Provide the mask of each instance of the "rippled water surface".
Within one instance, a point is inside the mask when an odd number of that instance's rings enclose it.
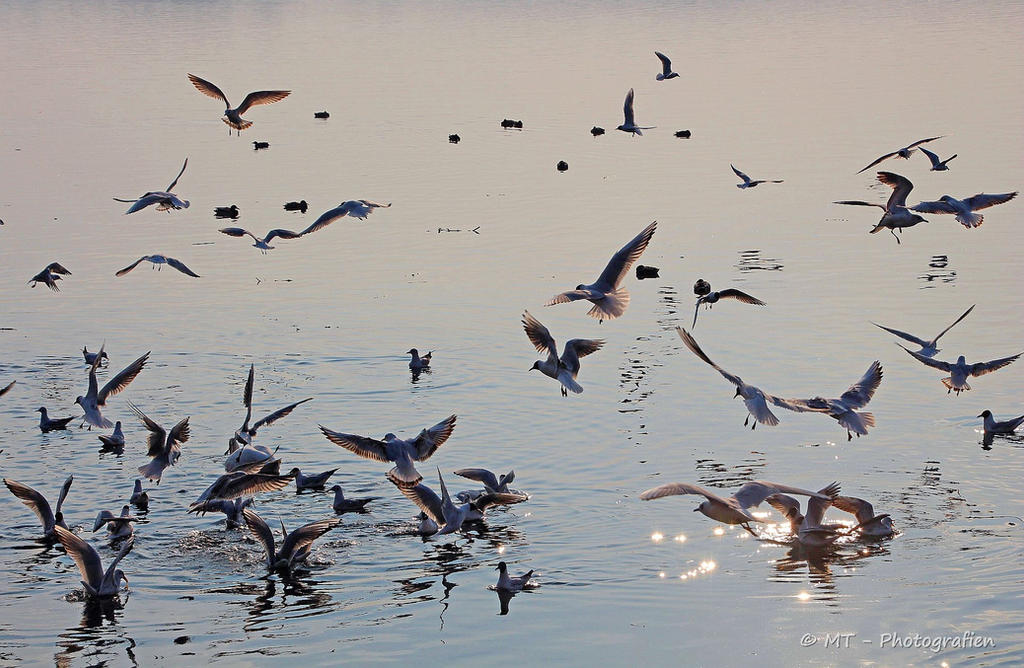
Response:
[[[889,190],[858,169],[879,155],[926,136],[942,157],[958,153],[948,172],[929,172],[922,156],[881,163],[916,183],[910,200],[1018,190],[1024,182],[1019,3],[630,3],[8,2],[0,5],[5,83],[0,115],[0,384],[18,383],[0,402],[0,472],[54,497],[65,475],[75,473],[65,515],[109,562],[115,552],[90,530],[98,509],[120,509],[145,458],[145,430],[126,408],[129,399],[166,427],[189,415],[193,434],[137,524],[135,549],[122,564],[132,581],[118,605],[85,602],[75,566],[61,550],[38,543],[35,517],[0,489],[0,664],[169,665],[190,656],[225,665],[410,661],[463,664],[905,665],[1024,664],[1023,441],[1009,436],[984,445],[977,416],[986,407],[1003,419],[1024,413],[1022,363],[973,381],[966,395],[947,395],[936,372],[908,357],[872,321],[931,337],[976,302],[975,312],[943,338],[940,359],[989,360],[1023,350],[1019,200],[987,210],[984,226],[970,231],[939,214],[901,235],[867,235],[878,211],[830,204],[842,198],[884,202]],[[256,414],[315,396],[257,437],[293,467],[329,470],[350,495],[382,497],[316,543],[307,570],[289,578],[264,574],[259,544],[218,517],[185,515],[189,503],[222,469],[225,444],[244,416],[240,398],[249,364],[256,367]],[[834,480],[893,516],[901,534],[879,543],[845,542],[823,555],[765,541],[692,512],[696,497],[640,502],[639,491],[674,479],[729,491],[756,477],[817,489]],[[456,535],[427,539],[413,535],[415,508],[382,476],[387,466],[358,458],[323,439],[317,424],[347,433],[411,435],[455,412],[455,434],[420,470],[434,487],[439,465],[452,488],[464,487],[450,471],[471,465],[509,471],[532,498]],[[782,397],[837,396],[877,358],[886,374],[874,401],[877,428],[851,443],[829,418],[780,411],[781,425],[746,430],[731,386],[683,347],[673,328],[692,320],[692,283],[699,277],[761,297],[768,308],[725,302],[702,314],[693,333],[712,360]],[[112,361],[100,382],[149,349],[151,364],[104,412],[126,424],[124,454],[100,453],[96,429],[39,434],[35,407],[74,416],[88,376],[78,350],[104,343]],[[660,279],[625,281],[633,299],[623,319],[598,324],[580,303],[543,308],[553,294],[594,278],[611,254],[654,219],[659,227],[641,262],[660,267]],[[555,382],[527,370],[537,358],[518,321],[528,308],[557,338],[604,338],[606,347],[583,361],[583,395],[561,398]],[[394,203],[362,222],[349,218],[264,254],[219,232],[213,206],[239,205],[239,225],[261,234],[276,227],[302,230],[322,211],[357,197]],[[192,89],[186,71],[218,83],[235,104],[250,90],[287,88],[290,98],[248,112],[253,128],[229,137],[217,103]],[[259,497],[256,512],[292,527],[333,514],[326,493],[296,495],[293,488]],[[133,213],[111,200],[165,187],[187,155],[190,163],[175,192],[192,202],[186,211]],[[541,587],[502,602],[492,589],[500,559],[518,573],[534,568]],[[885,635],[992,639],[984,648],[891,647]],[[157,251],[181,259],[203,278],[142,267],[118,279],[115,270]],[[615,131],[628,88],[635,88],[637,122],[657,127],[636,138]],[[54,259],[72,270],[57,294],[24,282]],[[434,350],[434,371],[411,380],[406,349]],[[669,53],[681,78],[657,83],[655,49]],[[738,191],[730,163],[754,177],[786,182]],[[285,201],[309,201],[307,214],[283,212]],[[523,119],[522,131],[499,128],[503,118]]]

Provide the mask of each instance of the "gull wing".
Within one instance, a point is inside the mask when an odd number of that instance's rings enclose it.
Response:
[[[736,289],[730,288],[718,292],[720,298],[733,298],[743,303],[764,306],[766,303],[748,294]]]
[[[268,243],[274,238],[276,237],[284,239],[293,239],[301,237],[303,233],[299,233],[292,231],[278,228],[269,231],[265,237],[264,241]]]
[[[252,237],[255,242],[260,241],[254,234],[242,228],[233,227],[219,229],[220,232],[233,237],[242,237],[246,235]]]
[[[328,518],[306,524],[289,533],[283,541],[280,550],[280,558],[292,561],[296,555],[305,550],[317,539],[340,524],[341,520],[337,518]]]
[[[0,396],[2,396],[6,394],[13,388],[17,381],[13,381],[6,386],[2,388],[0,388]]]
[[[751,179],[744,173],[737,169],[731,164],[730,166],[733,172],[742,180],[746,183],[750,183]]]
[[[715,369],[725,378],[734,385],[739,386],[743,384],[740,378],[726,371],[713,362],[702,350],[692,336],[684,328],[676,326],[676,330],[686,346],[697,356]]]
[[[557,295],[550,299],[545,305],[548,306],[590,298],[591,294],[588,290],[577,289],[564,292]]]
[[[248,509],[244,509],[242,514],[246,524],[250,532],[263,546],[267,557],[267,562],[268,566],[272,565],[276,558],[276,554],[274,538],[271,530],[264,520],[255,512]]]
[[[925,341],[911,334],[871,322],[877,327],[906,340],[917,344],[923,347],[927,346],[932,342]]]
[[[813,412],[826,413],[830,411],[830,405],[827,399],[820,397],[816,397],[807,400],[799,399],[782,398],[771,395],[765,394],[766,400],[779,407],[796,412]]]
[[[753,481],[744,484],[733,496],[743,510],[757,506],[769,496],[778,493],[809,496],[813,498],[830,499],[827,494],[820,492],[815,492],[800,488],[766,481]],[[837,494],[840,487],[836,482],[825,489],[834,489]]]
[[[35,514],[41,523],[45,533],[52,531],[55,525],[55,519],[48,502],[39,492],[24,484],[14,480],[4,478],[3,482],[11,492]]]
[[[130,265],[116,272],[115,276],[119,277],[125,275],[131,271],[139,264],[143,261],[147,259],[145,255]]]
[[[73,475],[69,475],[62,486],[53,512],[60,514],[62,506],[68,494],[73,481]]]
[[[151,352],[150,351],[140,357],[127,366],[103,386],[97,396],[97,405],[104,406],[106,399],[110,396],[116,395],[127,387],[143,369]],[[102,346],[100,351],[97,355],[97,362],[99,361],[102,350]],[[91,383],[94,376],[94,372],[92,372],[90,382]]]
[[[659,58],[662,64],[663,70],[663,75],[668,76],[671,72],[671,60],[664,54],[660,52],[654,51],[655,55]]]
[[[158,424],[143,413],[135,404],[128,402],[128,406],[140,419],[150,433],[148,441],[148,447],[147,456],[156,457],[163,453],[167,439],[166,431]]]
[[[957,210],[950,204],[941,200],[936,201],[929,201],[921,202],[913,206],[907,208],[913,211],[921,213],[938,214],[956,214]]]
[[[179,173],[167,188],[167,192],[171,193],[175,187],[178,181],[184,172],[187,166],[188,158],[186,157],[184,161],[183,165]]]
[[[386,452],[386,444],[381,441],[367,437],[333,431],[321,425],[320,430],[329,441],[350,451],[362,457],[381,462],[387,462],[391,461]]]
[[[453,414],[429,429],[423,429],[412,443],[412,445],[416,452],[415,460],[419,461],[424,461],[430,457],[436,450],[447,441],[454,429],[457,416]]]
[[[52,262],[46,267],[49,271],[56,274],[67,275],[73,274],[67,269],[57,262]]]
[[[857,172],[859,174],[873,167],[883,161],[892,157],[896,155],[900,151],[893,151],[882,156],[878,158],[872,162],[868,165]]]
[[[258,91],[249,93],[243,100],[236,111],[239,115],[243,114],[250,108],[254,106],[269,104],[282,100],[289,95],[291,91],[273,90],[275,91]]]
[[[72,532],[60,526],[55,526],[54,531],[63,546],[78,568],[83,581],[93,589],[98,590],[104,576],[99,554],[90,544]]]
[[[617,288],[633,264],[645,250],[656,230],[657,221],[654,221],[643,229],[640,233],[615,253],[594,285],[605,292],[610,292]]]
[[[137,200],[135,200],[133,205],[126,211],[126,215],[136,212],[149,206],[158,203],[165,198],[165,193],[158,193],[152,192],[144,195]]]
[[[945,136],[938,136],[930,138],[919,140],[913,143],[909,144],[906,148],[907,150],[912,149],[917,147],[921,144],[936,140]]]
[[[251,409],[252,403],[252,398],[254,382],[254,364],[251,364],[249,372],[243,393],[243,405],[246,407]]]
[[[976,305],[973,305],[968,309],[955,321],[949,326],[941,332],[935,338],[933,342],[937,342],[939,338],[940,338],[953,327],[971,313]]]
[[[226,484],[222,485],[220,492],[213,498],[220,498],[230,500],[241,497],[252,496],[262,492],[277,491],[284,488],[294,480],[295,476],[290,474],[282,476],[268,474],[254,473],[233,476],[229,474],[220,478],[227,478]]]
[[[916,352],[910,350],[899,344],[897,345],[919,361],[928,366],[947,372],[951,372],[952,365],[950,363],[939,360],[935,360],[924,356]]]
[[[892,188],[893,191],[888,200],[885,207],[886,211],[892,211],[897,206],[905,206],[907,197],[913,188],[913,184],[906,178],[900,175],[890,172],[881,171],[877,173],[877,177],[878,181]]]
[[[499,483],[494,473],[486,469],[480,468],[465,468],[453,471],[453,474],[482,483],[488,490],[495,490],[499,487]]]
[[[630,126],[635,125],[634,120],[633,102],[634,96],[634,92],[632,88],[630,88],[625,98],[623,110],[624,114],[624,126]]]
[[[1020,357],[1022,353],[1011,356],[987,362],[980,362],[970,366],[970,376],[982,376],[1009,365]]]
[[[168,265],[189,276],[199,278],[200,276],[192,271],[182,262],[174,258],[166,257],[166,261]]]
[[[389,475],[389,479],[405,497],[412,501],[432,520],[441,528],[445,525],[441,498],[435,492],[422,482],[412,486],[404,484]]]
[[[189,73],[187,76],[197,90],[204,94],[213,98],[222,100],[227,108],[231,106],[221,89],[214,84]]]
[[[933,169],[941,165],[942,161],[940,160],[939,156],[934,153],[923,147],[918,148],[930,161]]]
[[[875,360],[869,367],[863,376],[853,385],[844,392],[839,399],[851,409],[860,408],[868,403],[877,389],[882,379],[883,372],[879,361]]]
[[[841,511],[854,515],[859,522],[865,522],[871,519],[875,516],[872,504],[862,499],[846,496],[836,496],[832,501],[832,505]]]
[[[578,339],[571,339],[565,344],[560,360],[566,368],[568,368],[575,373],[579,371],[579,358],[586,356],[595,352],[605,344],[605,340]]]
[[[557,357],[557,350],[556,343],[546,326],[545,326],[533,317],[528,311],[524,311],[522,321],[525,333],[538,352],[548,352],[550,357]]]
[[[1007,202],[1016,197],[1017,192],[1000,194],[987,194],[981,193],[964,200],[964,202],[972,211],[983,209]]]
[[[297,406],[314,398],[307,398],[291,404],[269,414],[255,423],[249,431],[254,434],[261,427],[265,425],[269,425],[291,413]],[[251,392],[250,394],[250,403],[251,401]]]
[[[348,214],[350,207],[345,203],[320,215],[313,223],[299,234],[304,235],[320,230],[333,222],[339,218],[343,217]]]
[[[812,496],[808,501],[805,517],[806,524],[813,527],[819,527],[824,519],[824,515],[830,505],[832,505],[832,499],[840,492],[840,486],[838,482],[834,482],[817,492],[826,498]]]
[[[197,515],[204,514],[208,512],[220,512],[228,514],[234,505],[234,501],[229,501],[217,498],[218,499],[209,499],[193,504],[186,513],[196,513]]]
[[[790,496],[778,493],[767,496],[764,501],[788,519],[794,514],[799,515],[801,509],[799,501]]]
[[[873,203],[862,201],[844,200],[842,201],[833,201],[834,204],[850,205],[865,206],[877,207],[885,210],[886,206],[878,203]]]
[[[701,495],[711,501],[727,504],[727,500],[702,487],[693,484],[677,482],[678,483],[670,483],[646,490],[639,495],[640,500],[651,500],[667,496],[678,495]]]
[[[171,430],[167,438],[168,447],[172,447],[187,442],[190,436],[189,417],[186,417],[177,423]]]
[[[529,495],[506,492],[488,492],[478,497],[471,502],[471,506],[479,512],[484,512],[491,507],[501,505],[511,505],[523,502],[529,499]]]

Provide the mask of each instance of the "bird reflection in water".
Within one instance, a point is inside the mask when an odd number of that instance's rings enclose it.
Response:
[[[917,278],[925,283],[919,287],[922,289],[934,288],[942,284],[950,284],[955,282],[957,278],[957,274],[956,270],[948,268],[949,263],[949,259],[947,255],[933,255],[928,265],[928,269]]]
[[[836,583],[836,578],[849,576],[857,562],[876,556],[886,556],[890,553],[885,545],[875,542],[869,544],[857,543],[854,547],[855,551],[851,552],[836,544],[826,547],[809,547],[795,541],[783,557],[775,561],[773,565],[779,576],[769,578],[775,581],[792,582],[790,575],[799,572],[806,565],[808,572],[808,583],[814,587],[814,593],[801,592],[797,597],[800,601],[812,598],[834,604],[838,603],[840,596]],[[837,567],[834,573],[833,566]]]
[[[129,597],[125,593],[123,601],[119,597],[99,598],[85,596],[83,592],[74,592],[66,597],[67,600],[79,600],[83,605],[81,621],[78,626],[70,628],[60,634],[56,643],[58,650],[54,656],[54,666],[72,666],[87,656],[89,665],[104,665],[109,661],[113,663],[121,663],[114,652],[119,648],[123,647],[130,665],[139,666],[134,653],[135,641],[124,632],[124,627],[118,623],[119,613],[125,606]]]
[[[996,440],[1010,444],[1014,447],[1024,447],[1024,435],[1017,433],[983,433],[983,437],[981,443],[981,449],[987,451],[992,450],[992,443]]]
[[[760,249],[739,251],[739,259],[735,268],[742,273],[753,271],[782,271],[784,267],[780,260],[775,258],[763,257]]]

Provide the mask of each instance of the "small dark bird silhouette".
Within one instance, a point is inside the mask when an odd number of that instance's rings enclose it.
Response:
[[[455,144],[459,143],[461,139],[459,135],[457,134],[450,134],[448,137],[449,142]]]
[[[326,119],[330,117],[330,114],[326,111],[321,111],[319,112],[315,112],[314,114],[314,118],[319,119]]]
[[[596,137],[605,134],[605,129],[598,126],[594,126],[590,131],[592,135]]]
[[[285,210],[292,211],[300,211],[301,213],[305,213],[308,207],[307,203],[304,199],[298,202],[293,202],[295,201],[285,203],[283,207]]]
[[[232,205],[229,207],[215,207],[214,212],[215,217],[222,218],[237,219],[239,215],[239,211],[237,205]]]
[[[651,278],[659,278],[659,270],[657,267],[641,265],[636,266],[636,277],[641,280]]]
[[[559,161],[556,166],[556,167],[559,172],[563,172],[568,170],[569,166],[567,162],[563,161]]]
[[[681,130],[674,133],[674,137],[688,139],[691,137],[691,130]]]
[[[269,143],[267,142],[254,141],[254,150],[257,150],[269,148]]]
[[[517,120],[505,119],[501,121],[501,127],[508,129],[508,128],[523,129],[523,121]]]

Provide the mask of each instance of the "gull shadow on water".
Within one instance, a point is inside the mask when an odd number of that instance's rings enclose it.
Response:
[[[838,607],[842,596],[836,582],[837,578],[854,577],[856,563],[874,557],[884,557],[891,554],[884,541],[873,540],[865,541],[850,538],[848,542],[827,547],[808,547],[794,540],[789,546],[784,556],[773,562],[774,573],[767,579],[776,582],[792,582],[806,567],[808,584],[814,588],[814,592],[808,592],[808,599],[822,601],[831,607]],[[833,566],[840,567],[834,571]]]
[[[733,488],[756,479],[759,471],[767,466],[767,460],[762,452],[750,451],[751,458],[744,459],[738,464],[729,466],[710,458],[696,460],[695,468],[698,484],[712,487]]]
[[[785,268],[781,261],[775,258],[764,257],[761,250],[753,249],[747,250],[739,251],[739,258],[735,267],[742,275],[753,271],[781,271]]]
[[[929,261],[928,265],[928,269],[917,277],[923,284],[918,287],[921,289],[928,289],[954,283],[957,279],[957,270],[949,268],[949,259],[948,255],[933,255]]]
[[[1020,448],[1024,447],[1024,435],[1017,433],[1005,434],[987,433],[983,433],[981,444],[981,449],[985,451],[989,451],[993,449],[992,447],[993,443],[998,443],[1007,445],[1011,447]]]

